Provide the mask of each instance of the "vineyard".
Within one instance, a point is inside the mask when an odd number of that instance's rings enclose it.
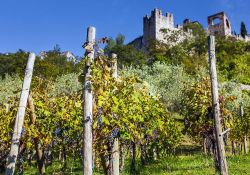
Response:
[[[153,40],[148,56],[129,45],[123,45],[124,38],[120,35],[115,40],[106,38],[96,39],[96,30],[93,26],[87,29],[87,40],[84,44],[85,55],[79,62],[73,63],[60,56],[60,50],[55,49],[48,53],[47,57],[43,60],[31,53],[27,53],[20,51],[16,54],[4,56],[0,55],[1,66],[0,99],[0,172],[7,175],[18,174],[74,174],[95,175],[104,174],[109,175],[130,174],[134,175],[141,174],[145,175],[184,174],[249,174],[250,160],[248,153],[248,146],[250,135],[250,94],[249,90],[250,78],[250,44],[228,38],[209,36],[207,41],[206,35],[199,30],[194,40],[186,41],[174,46],[168,46]],[[105,44],[104,52],[98,45]],[[145,60],[149,56],[154,59]]]

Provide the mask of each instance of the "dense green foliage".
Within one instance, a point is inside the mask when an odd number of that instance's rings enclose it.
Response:
[[[107,45],[104,49],[104,50],[106,54],[115,53],[118,55],[118,66],[121,68],[125,66],[133,65],[133,66],[137,65],[141,65],[146,63],[147,58],[145,53],[136,49],[131,45],[124,45],[125,36],[119,34],[115,40],[111,38],[110,37]]]
[[[134,155],[129,153],[132,147],[136,145],[137,159],[140,155],[141,162],[138,169],[144,174],[153,174],[150,167],[144,171],[143,166],[154,159],[175,153],[183,138],[187,138],[201,145],[205,138],[213,129],[213,121],[211,115],[211,86],[208,72],[207,37],[205,32],[199,24],[191,23],[184,26],[184,30],[192,32],[192,37],[174,44],[164,44],[158,41],[152,41],[147,53],[137,50],[131,45],[124,45],[125,36],[119,34],[114,41],[111,37],[104,50],[106,54],[117,53],[118,57],[119,77],[113,78],[111,66],[113,62],[105,55],[97,55],[95,60],[91,66],[92,70],[93,94],[94,98],[93,103],[93,151],[95,155],[95,168],[101,171],[105,169],[105,160],[111,157],[111,149],[115,138],[119,138],[120,146],[124,148],[128,158]],[[70,61],[60,53],[60,49],[57,45],[53,51],[48,51],[43,59],[37,58],[34,70],[34,76],[32,81],[31,92],[34,102],[35,112],[28,106],[25,118],[24,129],[21,142],[27,149],[20,159],[24,158],[26,163],[32,164],[32,160],[36,158],[32,153],[39,146],[48,164],[57,161],[65,161],[60,168],[66,170],[71,166],[67,157],[74,157],[74,161],[80,159],[81,155],[83,124],[83,69],[87,59],[83,59],[80,63]],[[233,38],[217,37],[216,43],[217,68],[219,73],[220,103],[223,129],[231,129],[225,140],[228,146],[229,141],[242,144],[244,136],[250,137],[250,101],[249,92],[243,92],[239,84],[250,84],[250,46],[248,42],[237,41]],[[4,162],[9,151],[13,125],[16,115],[23,75],[27,60],[28,54],[21,50],[14,54],[0,55],[0,131],[0,169]],[[172,165],[167,165],[167,173],[182,173],[174,163],[175,161],[181,163],[191,161],[192,157],[186,156],[164,158]],[[206,163],[201,156],[197,156],[197,166],[205,166],[208,172],[212,174],[210,157],[206,157]],[[243,104],[244,116],[240,117],[240,108]],[[204,173],[204,171],[190,171],[190,174]],[[155,166],[165,166],[161,161]],[[187,166],[192,167],[189,163],[184,163],[183,168]],[[177,36],[171,36],[169,40],[175,40]]]
[[[36,60],[34,70],[34,76],[37,76],[41,78],[50,79],[54,79],[58,76],[61,75],[75,72],[79,71],[76,63],[72,61],[68,61],[66,57],[62,55],[61,54],[58,50],[54,50],[46,52],[46,57],[45,55],[44,59],[38,58]],[[26,64],[28,57],[28,53],[21,50],[17,51],[19,52],[9,54],[7,55],[4,54],[0,55],[0,76],[4,78],[5,74],[12,75],[16,75],[16,74],[22,77],[25,69]]]
[[[216,49],[217,53],[217,60],[219,73],[221,81],[231,81],[239,83],[248,84],[250,84],[250,78],[249,80],[250,74],[250,43],[248,43],[241,41],[236,41],[232,38],[224,39],[226,38],[218,38],[217,41],[217,45]]]
[[[13,75],[15,74],[22,75],[24,71],[26,64],[28,56],[28,54],[21,50],[20,50],[14,54],[2,55],[0,55],[0,74],[2,78],[3,76],[4,78],[5,74]]]
[[[110,61],[105,57],[99,57],[92,66],[93,70],[93,87],[95,99],[94,109],[93,113],[94,117],[93,126],[94,146],[96,156],[109,155],[109,145],[113,138],[118,137],[113,135],[114,130],[118,130],[121,143],[131,143],[144,144],[157,146],[159,155],[167,151],[170,151],[178,145],[180,141],[180,131],[163,106],[162,102],[155,96],[150,95],[146,87],[134,76],[121,75],[117,81],[111,76]],[[22,138],[22,142],[28,151],[36,148],[37,144],[41,145],[41,150],[45,155],[45,152],[53,152],[54,156],[62,153],[80,158],[81,153],[82,117],[82,88],[80,80],[82,81],[82,77],[76,74],[68,74],[57,77],[54,81],[47,80],[37,77],[33,78],[31,91],[35,107],[35,119],[28,107],[25,118],[24,129],[25,133]],[[2,132],[0,140],[5,144],[1,148],[5,155],[1,158],[6,157],[10,144],[11,132],[17,108],[16,94],[15,89],[9,89],[9,97],[7,102],[5,97],[2,101],[8,103],[15,102],[10,111],[6,111],[4,104],[0,107],[1,115],[0,120],[1,128],[6,132]],[[20,81],[16,81],[16,77],[5,76],[7,77],[1,82],[5,85],[17,83],[20,88]],[[97,165],[101,164],[100,159],[97,159]],[[0,96],[6,96],[2,93]],[[98,146],[103,144],[103,147]],[[152,148],[148,147],[149,151]],[[5,88],[7,86],[0,86]]]
[[[149,54],[153,59],[153,61],[157,61],[164,62],[175,65],[183,65],[185,69],[188,73],[193,73],[198,72],[200,68],[205,67],[206,67],[207,63],[207,39],[205,31],[202,28],[199,24],[189,24],[184,27],[193,31],[193,36],[192,38],[188,37],[184,40],[180,42],[177,44],[165,44],[158,41],[151,41],[149,45]],[[175,33],[169,37],[169,43],[173,43],[180,34],[179,33]]]
[[[149,90],[152,95],[159,96],[160,98],[163,102],[166,108],[171,112],[175,112],[181,110],[182,106],[181,102],[183,98],[185,86],[185,84],[190,84],[192,80],[190,76],[185,72],[183,67],[179,65],[170,65],[165,63],[155,62],[154,64],[149,66],[145,65],[140,68],[128,67],[124,72],[129,75],[136,75],[146,83],[146,86],[148,86]]]

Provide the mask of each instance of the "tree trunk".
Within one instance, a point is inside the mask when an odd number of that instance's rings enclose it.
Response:
[[[103,167],[104,174],[107,175],[108,173],[109,160],[107,159],[104,153],[101,153],[100,155],[102,167]]]
[[[43,148],[42,148],[38,138],[34,138],[35,146],[37,157],[37,163],[39,171],[39,172],[41,175],[45,174],[45,161],[44,152]]]
[[[144,145],[142,144],[140,144],[141,150],[141,156],[140,154],[141,160],[141,164],[143,168],[145,165],[145,154]]]
[[[91,71],[91,63],[93,62],[94,58],[94,49],[93,47],[95,43],[95,37],[96,29],[93,27],[89,27],[87,31],[87,42],[85,46],[85,51],[86,49],[85,55],[88,60],[86,62],[84,73],[84,122],[83,143],[83,174],[86,175],[92,175],[92,127],[93,115],[92,117],[93,109],[92,103],[93,99],[92,88],[91,89],[92,84],[91,82],[92,78]]]
[[[232,155],[236,155],[236,144],[233,140],[232,143]]]
[[[113,175],[113,162],[112,151],[112,147],[113,147],[112,143],[109,143],[108,146],[108,161],[109,159],[108,164],[108,169],[107,167],[108,173],[106,174],[110,175]]]
[[[63,146],[63,158],[64,162],[63,160],[64,163],[63,168],[66,169],[67,167],[67,155],[66,148],[67,147]]]
[[[240,155],[243,151],[242,143],[239,143],[239,153]]]
[[[157,160],[157,153],[156,146],[154,146],[152,152],[153,150],[153,160]]]
[[[145,160],[149,160],[150,158],[148,146],[149,144],[149,139],[144,145],[145,159]],[[167,152],[167,151],[166,150],[166,152]]]
[[[125,153],[124,146],[126,145],[122,144],[121,143],[120,152],[120,156],[121,154],[120,159],[121,159],[120,163],[121,161],[120,166],[120,171],[123,171],[124,170],[125,162]]]
[[[247,136],[244,136],[244,154],[248,154],[248,149]]]
[[[134,141],[132,144],[132,154],[131,169],[131,175],[136,175],[136,145]]]
[[[32,157],[31,150],[26,151],[28,152],[27,155],[27,161],[29,166],[31,166]]]
[[[24,169],[23,165],[24,161],[24,153],[26,149],[25,144],[21,141],[20,140],[20,145],[18,158],[17,163],[18,161],[17,165],[17,169],[18,173],[16,173],[22,175],[24,173]]]
[[[220,111],[219,100],[218,84],[216,68],[215,46],[215,37],[213,36],[209,36],[209,67],[211,83],[212,99],[213,114],[214,120],[215,135],[216,137],[217,154],[219,167],[219,170],[222,175],[228,175],[228,171],[226,158],[224,144],[222,131]]]
[[[48,155],[47,162],[48,160],[48,165],[51,165],[53,161],[53,156],[54,152],[53,151],[53,145],[54,146],[52,141],[52,146],[50,147],[49,147],[48,151]]]
[[[203,148],[204,154],[207,154],[207,139],[204,135],[203,140]]]
[[[58,156],[58,160],[61,161],[62,159],[62,153],[60,149]]]
[[[45,161],[44,152],[42,146],[40,144],[39,138],[34,138],[35,149],[36,151],[37,159],[37,163],[40,175],[41,174],[45,174]],[[36,121],[36,117],[35,110],[34,101],[32,97],[32,92],[30,92],[28,99],[28,104],[30,111],[30,125],[35,125]]]
[[[15,167],[18,155],[19,149],[20,140],[22,133],[24,119],[29,91],[32,77],[34,64],[35,60],[35,54],[33,53],[32,52],[29,56],[24,79],[21,93],[19,105],[15,122],[13,131],[12,142],[9,156],[8,157],[6,166],[6,170],[5,174],[8,175],[13,175],[15,170]]]

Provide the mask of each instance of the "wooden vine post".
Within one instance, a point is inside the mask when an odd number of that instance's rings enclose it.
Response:
[[[91,65],[94,59],[94,47],[95,41],[96,29],[93,27],[89,27],[87,30],[87,40],[83,47],[85,48],[85,58],[86,60],[84,74],[84,120],[83,118],[84,123],[83,142],[83,175],[92,175],[92,134],[93,108],[92,103],[93,99],[92,88],[91,90],[92,82]]]
[[[213,114],[214,120],[214,125],[216,142],[217,156],[217,160],[218,168],[219,170],[221,175],[228,175],[228,170],[226,158],[223,136],[225,133],[222,132],[221,119],[220,109],[219,100],[218,84],[216,66],[215,46],[215,36],[209,36],[208,42],[209,48],[209,70],[211,83],[212,99]]]
[[[112,149],[112,175],[119,175],[119,140],[120,139],[116,138],[115,137],[114,142]],[[112,60],[112,78],[113,76],[116,80],[118,76],[117,63],[117,55],[113,53],[112,52],[111,58],[112,58],[111,62]]]
[[[248,152],[248,148],[247,137],[245,134],[243,138],[244,154],[247,154]],[[244,114],[244,107],[242,102],[240,105],[240,112],[241,120],[243,120]]]
[[[16,117],[12,136],[10,153],[7,159],[7,161],[5,175],[12,175],[14,174],[16,162],[18,157],[20,141],[21,135],[22,137],[24,119],[26,108],[28,98],[29,94],[30,86],[32,78],[33,70],[35,60],[35,56],[36,57],[34,53],[30,53],[27,64],[25,72],[25,75],[22,87],[21,95],[20,96],[20,100]]]

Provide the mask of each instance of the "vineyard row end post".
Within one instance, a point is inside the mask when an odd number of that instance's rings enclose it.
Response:
[[[212,103],[214,122],[215,136],[216,140],[217,158],[219,169],[221,175],[228,175],[228,170],[226,158],[225,149],[223,138],[221,122],[221,117],[219,101],[218,81],[217,77],[216,64],[215,45],[215,36],[210,36],[208,37],[209,55],[209,69],[211,85],[212,99]]]
[[[93,112],[93,108],[92,103],[93,99],[92,88],[92,80],[91,65],[94,60],[94,48],[96,31],[95,27],[88,27],[87,32],[87,40],[83,47],[85,48],[85,55],[86,63],[85,61],[84,80],[84,112],[83,120],[84,124],[83,141],[83,175],[92,175],[92,141],[93,143],[92,136],[92,130]]]
[[[245,134],[243,137],[244,154],[248,154],[248,148],[247,137]],[[240,107],[240,112],[241,120],[243,120],[244,116],[244,109],[243,102],[241,102]]]
[[[119,138],[115,138],[114,141],[114,143],[112,149],[112,170],[113,175],[119,175]],[[117,54],[112,53],[111,55],[112,67],[112,77],[116,79],[118,78],[117,60]]]
[[[33,73],[33,69],[36,57],[34,53],[30,53],[29,56],[25,72],[25,76],[23,82],[18,109],[15,121],[13,132],[11,143],[11,147],[9,157],[8,155],[7,161],[5,175],[13,175],[15,170],[15,167],[17,159],[19,152],[19,148],[21,136],[22,136],[24,119],[26,108],[28,98],[29,94],[30,86],[32,78]]]

